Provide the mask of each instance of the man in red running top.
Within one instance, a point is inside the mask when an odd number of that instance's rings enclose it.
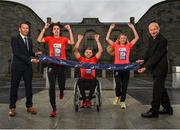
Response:
[[[51,24],[51,27],[53,36],[49,36],[43,37],[45,32],[48,28],[50,25],[49,23],[46,23],[44,27],[38,37],[37,40],[39,42],[47,43],[49,48],[49,56],[58,58],[59,59],[67,60],[66,59],[66,46],[67,44],[74,45],[74,39],[72,31],[70,25],[65,25],[65,29],[67,29],[69,33],[70,37],[70,41],[68,38],[60,36],[60,33],[63,26],[58,22],[59,23],[55,23]],[[56,115],[56,103],[55,98],[56,100],[56,95],[55,88],[56,78],[58,79],[58,83],[60,91],[59,99],[63,99],[64,95],[65,83],[65,66],[61,65],[58,65],[50,63],[48,65],[48,70],[49,88],[49,92],[50,102],[53,110],[50,114],[50,117],[55,117]]]
[[[97,81],[96,77],[96,73],[94,69],[88,69],[82,68],[80,69],[81,75],[81,77],[78,82],[83,101],[81,105],[83,107],[88,107],[92,106],[91,100],[94,92],[95,90],[96,85]],[[96,42],[98,47],[98,51],[94,57],[93,55],[93,51],[88,46],[85,50],[84,53],[84,57],[81,56],[78,50],[81,42],[83,38],[83,36],[82,35],[78,35],[78,40],[74,48],[74,54],[76,59],[80,62],[86,63],[90,63],[97,64],[102,54],[103,50],[101,44],[99,40],[99,36],[97,33],[94,37],[94,38]],[[89,95],[87,98],[85,92],[85,88],[89,88],[90,92],[89,91]]]

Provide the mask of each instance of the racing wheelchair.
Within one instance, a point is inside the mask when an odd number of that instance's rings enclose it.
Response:
[[[92,97],[92,101],[91,99],[93,105],[91,106],[96,107],[97,111],[99,112],[100,110],[101,104],[102,106],[101,95],[102,92],[101,85],[100,81],[96,79],[96,83],[95,90]],[[79,85],[81,81],[81,78],[80,78],[75,82],[74,87],[74,107],[76,112],[78,112],[81,107],[82,109],[81,105],[80,105],[83,99],[80,91]],[[90,90],[89,87],[84,86],[82,87],[85,87],[85,93],[87,96],[88,91]]]

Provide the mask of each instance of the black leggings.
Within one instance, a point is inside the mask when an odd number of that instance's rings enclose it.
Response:
[[[115,93],[117,97],[120,97],[121,95],[121,102],[124,102],[126,98],[126,93],[128,85],[130,72],[128,71],[116,70],[115,72],[114,70],[114,75],[116,84]]]
[[[78,81],[78,83],[81,95],[83,100],[89,99],[90,100],[91,100],[95,90],[97,83],[98,82],[96,78],[92,79],[84,79],[80,78]],[[86,97],[85,90],[91,90],[89,91],[89,95],[90,96]]]
[[[65,82],[66,78],[65,71],[65,66],[59,66],[50,64],[49,66],[48,64],[48,71],[49,87],[49,92],[50,102],[53,109],[56,109],[56,91],[55,91],[56,77],[58,80],[58,85],[61,93],[62,92],[63,92],[65,88]]]

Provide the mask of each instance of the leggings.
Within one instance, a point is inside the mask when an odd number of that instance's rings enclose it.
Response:
[[[128,71],[116,70],[115,72],[114,70],[114,75],[116,84],[115,93],[117,97],[120,97],[121,95],[121,102],[124,102],[126,98],[126,93],[128,85],[130,72]]]
[[[56,109],[56,91],[55,91],[56,77],[58,80],[58,85],[61,93],[62,92],[63,92],[65,88],[65,82],[66,78],[65,71],[65,66],[61,66],[55,65],[50,64],[49,66],[48,64],[48,71],[49,87],[49,92],[50,102],[53,109]]]

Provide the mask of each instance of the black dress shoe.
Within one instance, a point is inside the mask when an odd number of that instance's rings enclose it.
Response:
[[[158,118],[158,116],[159,116],[157,112],[153,112],[152,110],[147,111],[149,112],[143,113],[141,115],[142,117],[147,118]]]
[[[159,111],[159,114],[166,114],[173,115],[173,109],[172,108],[170,109],[164,109]]]

